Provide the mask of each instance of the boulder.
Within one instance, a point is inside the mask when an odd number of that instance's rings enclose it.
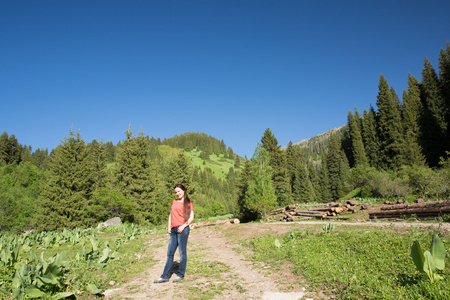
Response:
[[[97,229],[99,229],[103,227],[118,226],[122,225],[121,219],[119,217],[115,217],[113,218],[108,220],[102,223],[99,223],[97,227]]]

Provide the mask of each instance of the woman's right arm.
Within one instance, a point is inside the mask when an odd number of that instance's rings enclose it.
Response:
[[[168,223],[168,227],[167,231],[170,235],[171,231],[171,213],[169,214]]]

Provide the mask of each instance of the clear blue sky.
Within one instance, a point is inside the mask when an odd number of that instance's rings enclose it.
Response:
[[[437,72],[439,51],[450,41],[450,1],[384,1],[217,0],[119,1],[75,0],[41,1],[2,0],[0,4],[0,131],[15,135],[21,144],[52,150],[68,135],[70,128],[81,133],[87,143],[95,139],[116,143],[125,137],[124,132],[130,124],[135,135],[141,128],[150,136],[163,139],[187,132],[203,132],[225,142],[239,155],[251,157],[266,128],[270,128],[281,146],[317,135],[346,123],[348,111],[357,107],[360,112],[371,105],[375,107],[379,77],[382,73],[401,98],[410,72],[420,80],[424,59],[428,56]]]

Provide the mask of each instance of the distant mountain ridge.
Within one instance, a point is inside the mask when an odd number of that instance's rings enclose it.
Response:
[[[307,161],[312,160],[318,162],[322,160],[323,151],[327,149],[329,139],[332,134],[342,134],[345,129],[347,125],[342,125],[342,126],[334,128],[328,131],[313,137],[299,141],[300,142],[293,143],[293,145],[301,148],[303,152],[304,156]],[[285,147],[281,147],[282,150],[286,150],[287,146],[283,146]]]
[[[322,139],[328,139],[331,134],[336,133],[341,133],[346,125],[343,125],[339,127],[336,127],[330,130],[316,136],[306,139],[304,139],[298,142],[292,144],[295,146],[301,146],[299,147],[306,146],[308,143],[313,142]],[[282,149],[286,148],[286,146],[284,147],[282,147]]]

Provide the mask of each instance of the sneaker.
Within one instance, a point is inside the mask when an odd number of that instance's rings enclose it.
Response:
[[[154,283],[162,283],[167,282],[170,280],[168,279],[161,278],[159,279],[154,281]]]
[[[180,281],[184,279],[185,278],[177,276],[173,281],[173,283],[179,282]]]

